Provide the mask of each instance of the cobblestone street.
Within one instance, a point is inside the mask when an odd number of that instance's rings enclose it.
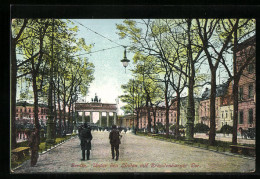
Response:
[[[96,131],[92,132],[93,137],[92,144],[92,149],[89,161],[80,161],[81,157],[80,142],[78,136],[72,139],[52,150],[39,156],[38,162],[35,167],[30,167],[30,161],[26,161],[26,163],[12,173],[46,173],[53,172],[57,173],[72,172],[252,172],[255,168],[255,160],[235,156],[231,156],[193,147],[157,140],[142,136],[136,136],[131,133],[122,133],[123,136],[121,140],[119,161],[115,161],[111,159],[110,146],[108,138],[109,132],[99,132]]]

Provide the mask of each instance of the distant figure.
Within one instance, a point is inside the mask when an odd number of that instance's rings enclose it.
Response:
[[[109,135],[110,142],[111,146],[112,159],[114,159],[115,155],[114,150],[116,151],[116,158],[115,160],[117,161],[119,157],[119,144],[121,144],[120,139],[120,137],[123,137],[118,133],[120,132],[116,129],[116,125],[112,125],[112,130]]]
[[[124,130],[125,134],[127,130],[125,127]]]
[[[82,159],[80,160],[84,161],[85,159],[85,150],[87,150],[87,160],[89,160],[90,152],[91,148],[91,144],[92,136],[90,127],[85,123],[84,126],[85,127],[81,130],[79,136],[80,134],[81,145],[82,155]]]
[[[36,144],[35,146],[36,141],[36,137],[37,137],[35,132],[32,132],[29,138],[28,144],[31,150],[31,165],[32,167],[36,165],[39,155],[38,154],[38,148],[39,148]]]

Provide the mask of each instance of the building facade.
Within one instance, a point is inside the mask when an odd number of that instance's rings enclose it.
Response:
[[[226,83],[218,85],[217,85],[216,89],[215,108],[215,120],[216,130],[220,130],[222,126],[221,119],[222,116],[221,115],[220,110],[222,101],[226,94],[227,94],[228,88],[230,85]],[[210,90],[207,88],[206,88],[202,95],[202,100],[201,98],[199,109],[199,113],[200,123],[202,123],[208,125],[210,128]]]
[[[159,122],[163,124],[161,125],[166,125],[166,111],[165,106],[161,105],[156,107],[150,108],[151,124],[153,126],[154,126],[154,122],[157,123]],[[188,103],[187,101],[188,97],[181,97],[180,102],[180,112],[179,125],[185,126],[187,121],[187,107]],[[170,106],[169,113],[169,126],[173,125],[177,123],[177,101],[173,100],[172,101],[172,105]],[[148,116],[147,109],[148,108],[145,107],[141,108],[139,118],[139,127],[140,129],[147,128],[148,122]],[[195,106],[195,120],[194,122],[195,124],[199,122],[199,112],[200,98],[194,98]],[[156,114],[154,117],[154,113]],[[154,119],[155,117],[155,121]]]
[[[16,120],[19,121],[25,121],[33,124],[34,122],[34,105],[26,102],[17,102],[16,107]],[[48,113],[48,109],[47,105],[41,104],[39,104],[38,111],[38,117],[41,125],[42,124],[46,124],[47,120]]]
[[[236,49],[237,63],[237,70],[241,69],[240,68],[245,62],[248,58],[252,58],[251,62],[249,63],[245,69],[244,69],[239,81],[239,85],[238,89],[239,93],[238,116],[238,129],[241,128],[245,130],[249,128],[255,128],[256,122],[256,115],[255,117],[256,109],[255,105],[256,93],[256,81],[255,60],[255,35],[247,40],[239,44],[237,51]]]
[[[124,116],[118,116],[118,126],[122,127],[123,128],[131,128],[133,127],[133,123],[136,127],[136,121],[137,123],[136,119],[136,115],[126,115]],[[134,123],[133,122],[134,120]]]
[[[220,130],[222,126],[226,125],[233,126],[233,100],[232,96],[233,86],[233,80],[229,85],[227,90],[224,96],[221,98],[221,102],[219,110],[220,116],[218,123],[219,128],[218,129]]]
[[[159,122],[163,124],[164,126],[166,123],[166,111],[164,106],[158,106],[160,107],[156,107],[150,108],[151,124],[153,126],[154,126],[154,122],[155,124]],[[146,129],[148,125],[148,111],[146,107],[144,107],[140,109],[139,118],[139,129]],[[171,106],[169,112],[169,127],[177,122],[177,112],[175,107],[173,106]],[[155,112],[155,116],[154,114]]]

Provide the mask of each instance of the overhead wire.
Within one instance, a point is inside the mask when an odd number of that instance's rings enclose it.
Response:
[[[87,27],[81,23],[75,20],[72,20],[75,22],[79,24],[84,27],[90,31],[91,31],[96,34],[110,41],[111,42],[123,47],[127,47],[124,45],[122,45],[108,38],[93,30]]]
[[[120,47],[122,46],[116,46],[114,47],[108,48],[95,51],[81,54],[75,55],[73,56],[79,56],[83,55],[90,54],[102,51],[109,50],[115,48]]]

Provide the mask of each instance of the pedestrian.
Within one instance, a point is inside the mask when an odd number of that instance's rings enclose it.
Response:
[[[31,165],[33,168],[36,164],[39,156],[38,154],[38,150],[39,146],[37,145],[36,144],[37,136],[35,131],[33,132],[32,132],[29,138],[28,143],[29,146],[31,150]]]
[[[84,122],[84,126],[80,133],[81,146],[82,154],[82,159],[80,160],[84,161],[85,159],[85,152],[87,149],[87,155],[86,153],[87,159],[88,161],[89,159],[91,147],[91,141],[92,139],[91,128],[85,123]]]
[[[111,146],[112,159],[114,159],[115,155],[114,150],[116,153],[116,158],[115,160],[117,161],[119,157],[119,144],[121,144],[120,139],[120,137],[122,137],[119,133],[119,132],[116,127],[116,125],[112,125],[112,130],[109,135],[110,142]]]

